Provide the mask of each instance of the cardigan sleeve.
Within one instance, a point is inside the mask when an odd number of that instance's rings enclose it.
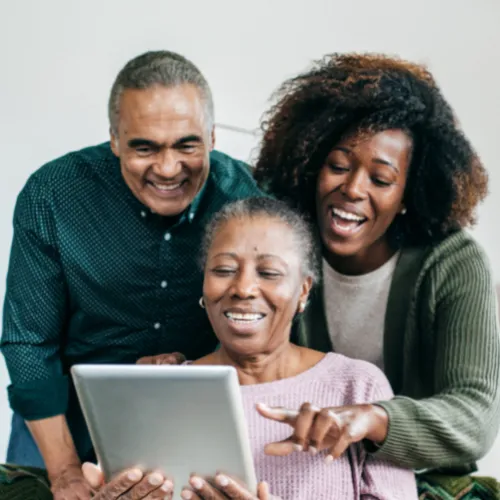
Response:
[[[413,469],[456,467],[473,462],[484,456],[494,442],[499,427],[500,413],[499,373],[500,365],[500,342],[496,295],[488,262],[482,250],[471,238],[453,238],[428,269],[426,286],[421,286],[421,292],[429,296],[416,298],[427,316],[427,321],[417,321],[416,327],[430,330],[417,332],[420,339],[432,334],[433,352],[427,352],[432,379],[432,396],[418,400],[403,396],[377,403],[387,411],[389,418],[388,436],[376,455]]]

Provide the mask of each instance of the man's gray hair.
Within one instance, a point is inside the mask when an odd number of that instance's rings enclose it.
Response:
[[[205,106],[205,125],[210,133],[214,123],[214,109],[211,91],[206,80],[198,68],[186,58],[176,53],[168,51],[150,51],[136,57],[128,62],[118,74],[111,90],[108,107],[108,113],[111,131],[116,135],[118,130],[118,125],[121,95],[125,89],[148,89],[155,86],[172,87],[187,84],[193,85],[199,89]]]
[[[221,210],[217,212],[206,227],[202,246],[201,265],[205,266],[208,253],[216,235],[223,225],[229,221],[236,219],[243,220],[263,217],[281,222],[288,226],[293,233],[295,242],[295,251],[300,255],[301,269],[304,277],[311,277],[314,283],[319,278],[316,240],[309,224],[300,214],[284,202],[268,197],[253,197],[232,202],[223,206]]]

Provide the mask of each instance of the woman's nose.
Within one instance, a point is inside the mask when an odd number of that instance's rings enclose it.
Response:
[[[356,200],[364,198],[366,191],[366,175],[361,171],[354,171],[346,178],[341,190],[345,195],[347,197],[352,200]]]
[[[232,295],[236,296],[242,299],[255,297],[258,287],[257,281],[253,272],[247,271],[243,271],[237,274],[232,284]]]

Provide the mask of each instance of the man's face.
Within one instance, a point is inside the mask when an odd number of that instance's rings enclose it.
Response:
[[[199,90],[191,85],[181,85],[169,88],[157,86],[147,89],[126,89],[122,94],[120,101],[118,128],[116,135],[111,131],[111,148],[120,161],[123,178],[137,199],[156,213],[163,216],[176,216],[183,212],[191,203],[204,184],[208,176],[210,163],[209,154],[214,146],[214,132],[208,130],[205,121],[205,107]]]

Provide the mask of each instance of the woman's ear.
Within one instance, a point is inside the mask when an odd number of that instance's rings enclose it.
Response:
[[[311,277],[307,277],[302,284],[301,291],[299,298],[298,312],[301,313],[305,310],[307,303],[310,291],[311,291],[313,283],[313,281]]]

